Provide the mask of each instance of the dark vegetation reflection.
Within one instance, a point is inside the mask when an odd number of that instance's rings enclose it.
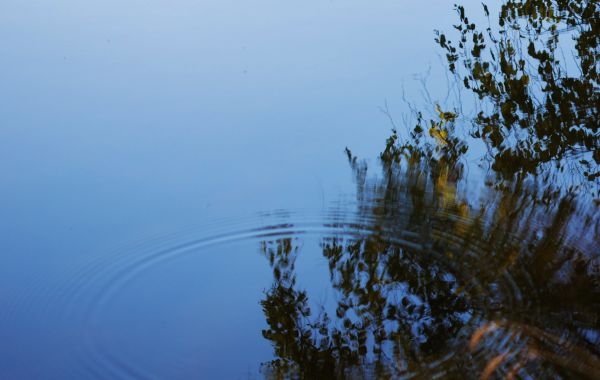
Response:
[[[598,197],[600,154],[598,147],[598,77],[599,7],[596,1],[507,1],[500,9],[497,30],[473,24],[458,5],[457,41],[440,32],[435,39],[446,52],[450,73],[478,98],[476,117],[466,118],[458,108],[448,111],[434,105],[438,116],[430,120],[415,110],[415,123],[406,137],[394,129],[381,155],[382,172],[373,176],[363,162],[346,150],[357,184],[357,215],[350,223],[341,219],[334,232],[321,238],[322,253],[329,270],[329,280],[336,296],[333,311],[314,306],[306,292],[298,287],[295,266],[300,244],[295,238],[263,241],[261,248],[273,271],[273,283],[261,302],[268,326],[262,333],[273,345],[276,359],[262,365],[261,371],[267,378],[394,378],[415,375],[420,378],[573,378],[600,378],[600,281]],[[464,158],[470,144],[484,143],[489,170],[480,189],[470,189],[465,178],[466,166]],[[561,37],[573,42],[572,52],[558,44]],[[456,137],[467,130],[469,138]]]

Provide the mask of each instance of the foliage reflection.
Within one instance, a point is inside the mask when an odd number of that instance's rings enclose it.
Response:
[[[600,299],[600,278],[598,257],[593,256],[599,229],[596,209],[583,209],[572,194],[550,196],[540,189],[539,182],[513,184],[512,191],[489,188],[477,207],[469,201],[456,182],[448,179],[450,167],[439,168],[436,175],[424,164],[386,167],[382,179],[365,177],[365,166],[352,160],[359,184],[359,224],[339,224],[347,230],[322,239],[323,256],[328,262],[330,281],[336,295],[336,313],[312,312],[308,294],[297,287],[294,265],[299,250],[297,242],[290,238],[263,242],[263,249],[273,269],[274,282],[262,303],[269,327],[262,334],[274,344],[277,359],[264,366],[265,373],[276,378],[388,378],[410,374],[454,376],[527,373],[562,378],[585,375],[592,377],[600,375],[598,364]]]
[[[322,254],[328,264],[330,284],[336,295],[334,312],[315,307],[306,291],[297,287],[295,264],[299,251],[298,241],[290,238],[262,242],[262,252],[268,259],[273,272],[273,283],[261,303],[268,326],[262,335],[273,344],[276,359],[261,366],[265,376],[275,378],[394,378],[414,374],[428,379],[438,375],[461,378],[518,377],[553,378],[600,377],[600,262],[598,256],[599,226],[597,194],[600,159],[598,141],[598,86],[599,6],[596,1],[506,1],[500,8],[498,30],[481,29],[469,20],[463,7],[459,6],[458,42],[439,32],[435,41],[447,52],[448,68],[481,101],[479,113],[471,121],[471,138],[485,142],[492,169],[482,189],[468,189],[463,159],[470,142],[455,136],[466,123],[459,110],[447,111],[436,105],[437,119],[428,121],[417,111],[415,125],[405,138],[395,129],[381,155],[383,170],[379,176],[369,175],[366,164],[347,152],[357,185],[357,216],[350,224],[340,220],[339,233],[321,237]],[[575,68],[568,68],[560,54],[559,38],[572,37]],[[585,180],[583,185],[562,187],[556,184],[559,176]]]

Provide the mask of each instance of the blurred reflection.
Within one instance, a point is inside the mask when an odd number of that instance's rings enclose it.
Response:
[[[262,335],[273,343],[276,359],[261,366],[268,378],[395,378],[404,376],[466,378],[600,378],[600,260],[598,256],[599,226],[597,194],[599,156],[598,137],[598,3],[590,1],[520,1],[508,1],[500,8],[498,34],[487,28],[482,31],[469,20],[459,5],[458,44],[441,33],[436,40],[448,53],[449,70],[482,101],[481,110],[472,121],[471,137],[485,142],[493,170],[479,189],[468,188],[464,175],[468,142],[458,137],[460,110],[450,112],[435,106],[437,117],[430,121],[417,111],[415,126],[405,138],[395,129],[381,155],[382,175],[369,175],[366,164],[347,152],[357,185],[357,215],[350,221],[340,220],[337,232],[321,237],[323,256],[328,263],[330,284],[336,296],[334,312],[314,305],[308,293],[297,287],[294,265],[300,248],[293,238],[265,241],[261,247],[273,270],[273,284],[261,302],[268,326]],[[567,70],[559,56],[559,37],[568,35],[576,42],[573,51],[576,69]],[[583,179],[583,184],[562,186]]]
[[[380,179],[366,178],[366,166],[351,159],[359,185],[359,223],[347,223],[344,232],[322,237],[323,255],[329,266],[330,281],[336,295],[336,309],[334,315],[321,309],[314,313],[307,293],[297,288],[294,265],[299,249],[296,241],[290,238],[263,242],[262,248],[273,270],[274,282],[262,303],[269,327],[262,335],[273,343],[277,359],[263,366],[266,377],[334,378],[395,377],[415,373],[426,377],[442,374],[448,376],[500,374],[510,378],[520,373],[544,377],[599,376],[600,316],[600,266],[596,255],[598,231],[597,208],[581,207],[573,194],[560,195],[551,192],[538,181],[516,183],[502,191],[489,187],[478,199],[469,199],[458,187],[460,177],[449,179],[457,170],[445,165],[434,170],[424,163],[386,166]]]

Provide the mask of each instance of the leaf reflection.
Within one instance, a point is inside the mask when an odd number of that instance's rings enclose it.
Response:
[[[395,128],[381,153],[382,173],[372,177],[365,163],[346,150],[357,186],[357,223],[343,226],[350,232],[322,236],[322,254],[328,265],[330,284],[336,295],[335,312],[313,307],[308,294],[296,285],[295,261],[299,253],[298,242],[291,238],[262,242],[262,250],[273,270],[273,283],[261,303],[269,327],[262,334],[273,344],[276,359],[261,366],[265,376],[273,378],[396,378],[405,376],[463,378],[557,378],[600,377],[600,276],[598,203],[592,201],[590,186],[597,197],[600,157],[598,141],[598,87],[599,5],[591,0],[506,1],[500,8],[497,31],[490,26],[483,29],[469,20],[463,6],[456,7],[459,18],[457,42],[440,32],[435,40],[447,52],[448,70],[481,100],[480,111],[472,121],[471,141],[456,137],[465,123],[459,110],[446,110],[435,104],[436,116],[431,121],[416,111],[416,123],[405,140]],[[465,164],[463,158],[473,140],[484,142],[493,168],[480,192],[468,189],[464,178]],[[568,69],[559,54],[559,39],[573,38],[576,70]],[[561,186],[557,178],[584,179],[575,186]]]

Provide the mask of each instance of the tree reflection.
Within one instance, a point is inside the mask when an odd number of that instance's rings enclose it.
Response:
[[[265,242],[262,249],[273,269],[274,282],[262,303],[269,328],[262,333],[275,347],[276,360],[263,366],[264,373],[273,378],[388,378],[417,373],[426,377],[442,374],[448,377],[527,373],[559,378],[600,375],[599,356],[600,268],[595,251],[598,226],[597,209],[582,210],[573,195],[549,195],[541,191],[538,182],[514,184],[510,192],[489,188],[478,207],[459,188],[458,181],[447,180],[450,168],[438,169],[436,176],[424,163],[386,167],[382,178],[365,178],[365,165],[351,161],[359,182],[359,224],[339,224],[345,231],[322,238],[323,257],[327,260],[331,285],[336,295],[335,315],[324,312],[312,313],[308,294],[297,288],[294,266],[299,246],[290,238]]]
[[[456,6],[460,21],[455,27],[458,32],[457,41],[451,41],[446,34],[438,32],[437,42],[446,52],[449,70],[471,91],[481,100],[480,110],[473,120],[472,136],[485,142],[493,162],[492,168],[505,178],[511,178],[517,174],[535,174],[553,164],[559,170],[579,174],[597,186],[600,175],[600,154],[598,120],[598,106],[600,99],[598,69],[600,37],[600,6],[596,0],[509,0],[500,7],[497,30],[491,23],[482,28],[467,17],[464,6]],[[490,16],[488,9],[484,4],[485,15]]]
[[[436,120],[428,120],[417,111],[416,122],[407,139],[394,129],[381,155],[382,174],[371,176],[365,163],[346,151],[357,185],[357,211],[352,220],[334,225],[341,232],[322,237],[322,254],[328,264],[330,284],[336,295],[334,312],[316,307],[296,282],[295,263],[300,248],[293,238],[262,242],[262,251],[273,269],[273,283],[261,304],[269,327],[262,333],[274,346],[276,359],[262,366],[265,376],[275,378],[393,378],[411,375],[427,378],[443,375],[451,378],[526,377],[553,378],[600,377],[600,261],[598,254],[600,223],[598,204],[578,187],[560,187],[556,176],[581,176],[593,186],[598,184],[600,157],[598,142],[598,77],[599,7],[595,1],[519,0],[505,2],[500,9],[498,31],[480,30],[457,5],[459,42],[453,43],[440,32],[436,40],[446,51],[450,70],[483,102],[473,122],[472,137],[486,142],[494,171],[479,190],[469,189],[463,178],[465,167],[462,158],[468,149],[468,142],[458,137],[460,110],[448,111],[436,106]],[[559,58],[559,37],[573,37],[576,71]]]

